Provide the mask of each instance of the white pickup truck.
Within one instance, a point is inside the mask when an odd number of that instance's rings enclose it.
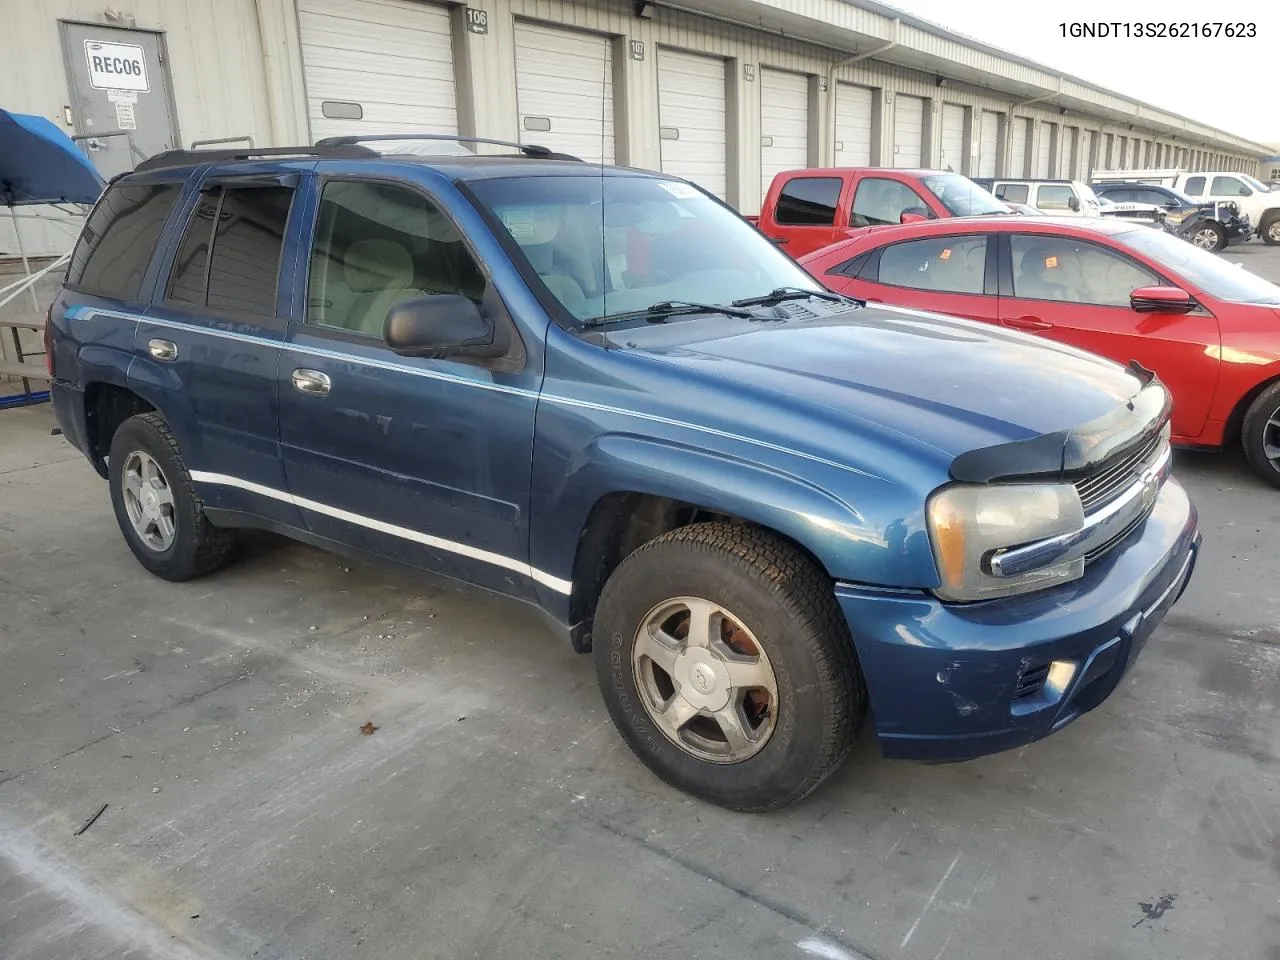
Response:
[[[1164,184],[1200,202],[1232,202],[1256,227],[1257,235],[1270,245],[1280,244],[1280,190],[1276,190],[1247,174],[1229,171],[1216,171],[1188,173],[1180,170],[1124,170],[1120,171],[1095,171],[1092,178],[1095,182],[1110,180]]]

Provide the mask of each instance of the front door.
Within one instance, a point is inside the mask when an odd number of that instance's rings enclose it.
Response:
[[[1190,313],[1137,313],[1130,306],[1130,293],[1139,287],[1171,285],[1146,266],[1119,251],[1092,242],[1059,236],[1010,234],[1001,284],[999,312],[1002,325],[1037,333],[1123,363],[1135,360],[1158,375],[1174,397],[1173,433],[1188,441],[1202,433],[1219,372],[1211,358],[1218,354],[1220,340],[1217,319],[1201,309]]]
[[[431,198],[406,185],[356,179],[332,179],[319,183],[304,308],[296,310],[280,365],[280,441],[287,482],[311,532],[320,537],[515,596],[533,597],[528,551],[529,490],[538,375],[525,361],[520,339],[495,291],[454,224]],[[381,336],[388,309],[406,300],[435,294],[461,294],[477,303],[511,345],[507,356],[483,363],[396,355]]]
[[[180,145],[161,33],[68,22],[60,23],[71,98],[71,119],[76,135],[88,137],[79,141],[105,179],[134,168],[141,160]]]

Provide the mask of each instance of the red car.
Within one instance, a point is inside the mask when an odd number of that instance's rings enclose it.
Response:
[[[747,218],[785,251],[796,258],[850,236],[859,236],[888,225],[927,220],[1008,212],[1007,206],[966,177],[950,172],[931,170],[872,168],[816,168],[781,172],[774,177],[758,217]]]
[[[868,300],[963,317],[1031,332],[1125,363],[1135,361],[1156,372],[1174,396],[1173,442],[1189,446],[1217,448],[1240,440],[1253,468],[1270,483],[1280,488],[1280,287],[1163,231],[1117,221],[1007,216],[944,220],[887,227],[801,257],[802,266],[832,290]]]

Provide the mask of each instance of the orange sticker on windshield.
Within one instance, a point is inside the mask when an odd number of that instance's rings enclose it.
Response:
[[[939,260],[946,260],[950,258],[951,254],[951,250],[947,248],[941,251],[939,255]]]
[[[1058,258],[1055,256],[1050,256],[1045,259],[1044,263],[1046,268],[1052,269],[1058,267]]]

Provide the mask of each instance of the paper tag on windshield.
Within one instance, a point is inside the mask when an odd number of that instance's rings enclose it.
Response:
[[[947,260],[951,257],[951,252],[950,248],[946,248],[941,251],[939,255],[939,260]]]
[[[1058,258],[1055,256],[1050,256],[1045,259],[1044,263],[1046,268],[1052,269],[1058,267]]]
[[[659,181],[660,186],[675,198],[680,200],[697,198],[699,195],[699,191],[691,185],[679,182],[665,181]]]
[[[534,238],[535,231],[532,211],[527,209],[512,209],[501,212],[501,220],[511,235],[517,242],[530,240]]]

